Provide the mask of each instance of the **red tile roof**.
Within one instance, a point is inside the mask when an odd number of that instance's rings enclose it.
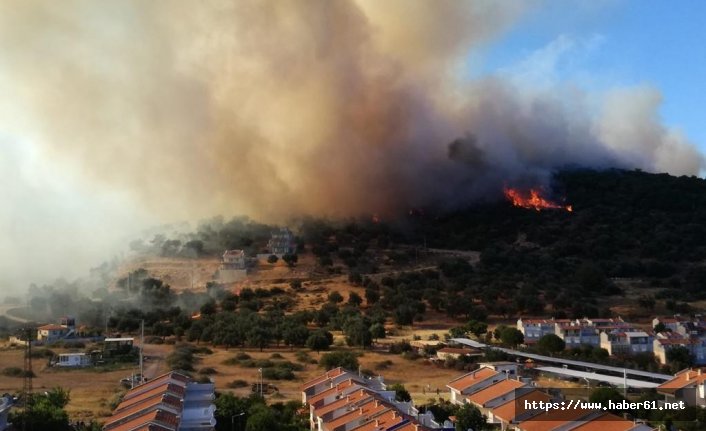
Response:
[[[171,372],[156,378],[151,381],[131,389],[124,397],[112,416],[108,418],[104,427],[104,431],[176,431],[179,426],[181,413],[183,409],[183,399],[187,385],[191,380],[187,377],[175,372]]]
[[[385,430],[405,420],[398,411],[390,409],[378,414],[370,417],[368,422],[357,427],[352,428],[350,431],[374,431]]]
[[[635,423],[624,419],[614,414],[606,413],[606,414],[573,428],[572,431],[628,431],[635,427]]]
[[[371,398],[373,395],[373,393],[365,389],[361,389],[346,396],[327,404],[316,407],[313,412],[316,417],[324,416],[325,414],[343,407],[349,404],[354,403],[367,398]]]
[[[479,382],[483,381],[499,374],[499,373],[490,368],[484,367],[462,376],[448,383],[447,387],[458,391],[462,391]]]
[[[328,379],[336,377],[344,373],[345,371],[343,368],[339,367],[328,371],[322,375],[315,378],[305,383],[301,386],[301,390],[303,391],[315,385],[323,382]]]
[[[349,379],[342,382],[331,388],[325,390],[319,393],[308,398],[307,401],[308,404],[317,406],[319,402],[330,396],[333,396],[338,393],[345,389],[354,385],[353,379]]]
[[[518,426],[522,431],[549,431],[554,429],[569,422],[574,422],[580,419],[580,418],[588,415],[591,412],[587,410],[572,410],[563,411],[559,410],[551,410],[547,412],[542,412],[526,421],[521,422]]]
[[[525,401],[532,402],[532,401],[539,402],[549,402],[552,398],[547,394],[536,389],[527,393],[505,403],[497,407],[492,410],[493,415],[505,422],[513,421],[516,417],[528,410],[525,407]]]
[[[65,327],[60,325],[54,324],[46,324],[48,325],[44,325],[37,328],[39,330],[49,330],[53,331],[58,330],[69,330]]]
[[[483,407],[485,403],[491,400],[513,391],[525,385],[521,382],[516,380],[507,379],[509,380],[503,380],[486,387],[472,394],[467,397],[468,401]]]
[[[663,393],[671,394],[678,390],[686,387],[695,386],[706,381],[706,374],[700,369],[685,369],[676,374],[674,378],[658,386],[656,391]]]
[[[332,431],[342,425],[347,424],[356,420],[362,420],[372,415],[389,409],[390,408],[378,400],[375,399],[361,405],[349,412],[329,422],[324,422],[324,429],[328,431]]]

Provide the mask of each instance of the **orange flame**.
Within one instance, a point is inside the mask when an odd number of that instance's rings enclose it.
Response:
[[[529,196],[516,189],[509,188],[505,188],[504,193],[507,199],[515,206],[540,211],[544,209],[563,209],[569,212],[574,211],[571,205],[564,206],[548,200],[542,197],[540,191],[536,189],[530,189]]]

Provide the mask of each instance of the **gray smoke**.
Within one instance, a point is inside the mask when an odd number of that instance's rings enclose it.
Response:
[[[687,138],[659,123],[659,92],[649,88],[618,89],[603,99],[598,109],[589,107],[581,90],[557,87],[537,92],[501,75],[469,80],[463,74],[465,58],[514,24],[535,2],[497,1],[270,1],[29,1],[0,3],[0,132],[35,148],[43,163],[71,173],[77,196],[120,194],[120,201],[158,220],[196,219],[219,214],[246,214],[272,222],[301,214],[344,216],[368,213],[391,214],[417,205],[462,205],[482,196],[497,195],[503,183],[528,178],[543,182],[552,170],[569,165],[634,167],[678,174],[698,174],[704,160]],[[109,226],[120,229],[135,221],[120,219]],[[10,221],[1,226],[4,232],[13,227]]]

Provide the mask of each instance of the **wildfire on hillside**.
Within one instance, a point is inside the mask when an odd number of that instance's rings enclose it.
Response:
[[[530,189],[528,193],[524,193],[517,189],[509,188],[505,188],[504,193],[507,199],[515,206],[540,211],[546,209],[562,209],[572,213],[573,209],[571,205],[562,205],[551,201],[541,196],[540,190],[536,189]]]

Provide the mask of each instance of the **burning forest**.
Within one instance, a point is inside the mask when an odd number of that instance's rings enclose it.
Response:
[[[506,187],[504,190],[504,194],[507,200],[511,202],[514,206],[523,208],[532,209],[538,211],[550,209],[559,210],[564,210],[570,212],[574,211],[572,205],[563,205],[552,201],[542,196],[543,192],[537,188],[532,188],[527,191],[523,191],[519,189]]]

